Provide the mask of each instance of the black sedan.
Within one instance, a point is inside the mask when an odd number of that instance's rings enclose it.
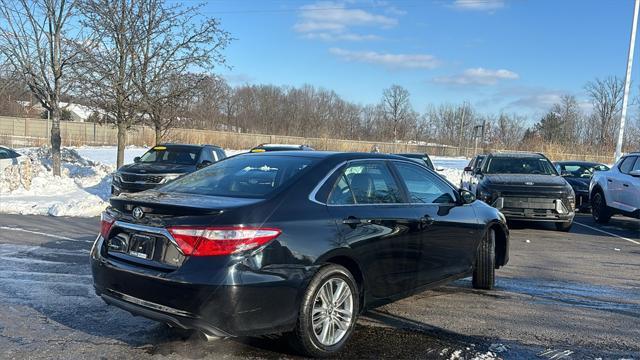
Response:
[[[587,211],[590,209],[589,194],[589,189],[590,181],[595,171],[605,171],[609,170],[609,167],[601,163],[581,161],[559,161],[554,163],[557,170],[572,187],[576,196],[576,209],[582,211]]]
[[[140,315],[181,328],[198,330],[208,337],[247,336],[284,333],[301,353],[312,356],[329,356],[340,350],[352,334],[358,315],[367,309],[387,303],[448,281],[471,275],[474,288],[492,289],[496,268],[506,265],[509,255],[509,236],[504,217],[495,209],[475,199],[469,192],[456,189],[424,166],[402,157],[378,154],[292,151],[267,154],[243,154],[215,164],[156,189],[112,198],[111,205],[102,215],[101,229],[90,254],[95,290],[106,302]]]

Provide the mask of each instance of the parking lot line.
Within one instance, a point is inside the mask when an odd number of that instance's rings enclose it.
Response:
[[[574,222],[574,223],[599,232],[615,237],[628,241],[635,244],[640,245],[640,242],[621,236],[607,231],[603,230],[575,221]]]
[[[13,231],[24,232],[42,236],[54,238],[59,240],[76,241],[81,241],[86,242],[86,240],[80,240],[58,235],[51,234],[42,232],[29,230],[21,228],[16,227],[0,226],[0,230],[8,230]]]

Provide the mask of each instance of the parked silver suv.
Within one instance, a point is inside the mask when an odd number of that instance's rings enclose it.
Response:
[[[640,152],[634,152],[625,155],[608,171],[600,171],[595,173],[591,180],[589,190],[592,213],[594,220],[599,223],[607,223],[613,214],[621,214],[632,217],[640,218]]]

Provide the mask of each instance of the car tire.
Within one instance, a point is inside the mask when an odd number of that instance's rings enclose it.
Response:
[[[571,221],[569,222],[561,222],[555,223],[555,226],[558,231],[567,232],[568,232],[571,230],[573,222]]]
[[[303,296],[295,329],[288,336],[291,346],[304,356],[315,357],[326,357],[334,355],[342,349],[353,333],[359,309],[359,298],[358,287],[352,274],[344,267],[332,264],[321,268],[310,282]],[[349,292],[341,303],[335,306],[343,293],[338,293],[339,286],[343,292],[348,288]],[[325,304],[325,299],[331,300],[328,308]],[[351,313],[347,320],[346,313]]]
[[[495,229],[489,229],[480,244],[477,251],[475,264],[472,276],[472,282],[473,288],[480,289],[489,290],[493,289],[495,282]]]
[[[593,196],[591,202],[591,210],[593,219],[598,223],[604,224],[609,222],[612,215],[611,211],[607,205],[605,197],[601,191],[597,191]]]

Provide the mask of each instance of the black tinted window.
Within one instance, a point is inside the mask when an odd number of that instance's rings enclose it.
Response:
[[[353,193],[350,188],[346,176],[342,174],[331,192],[328,200],[328,204],[338,205],[349,204],[355,204],[355,199]]]
[[[284,186],[295,177],[301,174],[303,170],[307,168],[314,163],[313,159],[271,155],[251,156],[245,156],[241,155],[212,165],[201,170],[178,179],[162,187],[162,191],[219,196],[261,198],[269,195],[279,188]]]
[[[188,165],[195,164],[201,151],[199,148],[188,148],[174,147],[156,146],[148,151],[141,157],[140,161],[144,163],[172,163]]]
[[[552,164],[545,158],[539,157],[490,157],[487,161],[483,168],[483,172],[489,174],[532,174],[557,175],[556,171]]]
[[[331,193],[329,203],[338,204],[347,204],[351,203],[364,204],[399,203],[401,202],[400,190],[398,185],[384,162],[357,162],[347,166]],[[352,200],[348,199],[351,194]]]
[[[452,189],[436,176],[423,169],[409,164],[399,163],[394,163],[407,188],[410,198],[410,202],[415,203],[451,203],[455,202],[455,196]]]

